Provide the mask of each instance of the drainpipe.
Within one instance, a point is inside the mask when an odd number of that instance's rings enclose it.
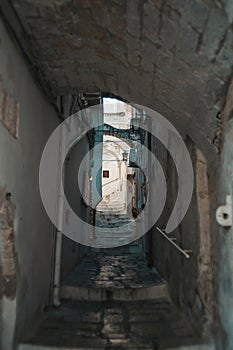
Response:
[[[60,299],[60,282],[61,264],[62,242],[62,236],[63,214],[64,201],[63,194],[63,183],[60,183],[60,178],[63,178],[62,173],[62,165],[59,161],[58,177],[59,181],[58,197],[57,218],[57,225],[55,249],[55,257],[54,276],[54,280],[53,299],[53,303],[57,308],[61,304]],[[59,98],[63,109],[63,116],[65,120],[70,114],[71,95],[63,97],[63,96]],[[65,146],[66,145],[65,138],[65,128],[61,128],[60,140],[59,149],[60,161],[63,157],[65,151],[66,153]]]
[[[148,264],[149,266],[153,266],[153,227],[151,227],[148,233],[147,237],[147,244],[148,260]],[[152,158],[151,152],[153,152],[152,147],[152,136],[150,132],[148,132],[147,135],[148,148],[149,152],[147,162],[148,162],[149,176],[150,181],[152,181],[151,164],[152,161],[151,156]],[[149,126],[149,130],[153,129],[152,128],[151,120],[149,119],[148,120]],[[149,210],[149,215],[152,215],[150,211]],[[150,217],[149,220],[151,219]],[[151,117],[147,117],[149,118]]]

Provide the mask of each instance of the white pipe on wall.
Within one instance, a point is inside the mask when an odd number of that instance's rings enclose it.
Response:
[[[61,264],[62,242],[62,236],[63,214],[64,199],[63,196],[63,179],[61,183],[60,180],[61,178],[64,179],[62,171],[63,168],[61,163],[59,160],[58,175],[59,182],[58,184],[59,188],[58,195],[58,200],[57,221],[56,244],[54,274],[54,280],[53,299],[53,303],[56,307],[60,305],[60,286]],[[60,156],[60,160],[63,159],[64,153],[66,152],[65,145],[65,139],[66,137],[65,132],[65,128],[61,128],[59,151]],[[64,111],[63,115],[65,119],[70,115],[71,96],[67,96],[63,98],[63,107]]]

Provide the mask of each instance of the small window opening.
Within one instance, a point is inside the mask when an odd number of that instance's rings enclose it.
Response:
[[[109,171],[108,170],[104,170],[103,173],[103,177],[105,178],[109,178]]]

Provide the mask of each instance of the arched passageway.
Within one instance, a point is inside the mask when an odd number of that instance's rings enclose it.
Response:
[[[232,261],[231,254],[232,226],[219,226],[216,220],[216,209],[232,196],[231,176],[232,172],[232,70],[233,62],[232,39],[233,8],[228,1],[191,0],[182,4],[176,1],[132,0],[123,1],[69,0],[33,1],[15,0],[1,2],[0,44],[2,49],[0,55],[0,206],[1,219],[5,215],[2,203],[7,191],[12,193],[12,204],[16,203],[13,235],[4,241],[5,228],[1,221],[0,234],[0,278],[3,282],[0,291],[0,310],[3,316],[0,329],[3,350],[38,348],[40,346],[54,347],[63,346],[109,348],[166,348],[198,344],[200,349],[232,350]],[[161,165],[167,185],[166,202],[159,219],[143,238],[122,248],[87,247],[71,240],[51,225],[41,201],[38,180],[39,165],[44,147],[51,133],[63,119],[81,110],[83,119],[87,118],[86,107],[101,105],[103,97],[116,97],[130,103],[145,105],[143,119],[150,108],[165,117],[181,134],[189,153],[194,173],[192,199],[186,215],[169,236],[170,241],[162,235],[175,204],[180,184],[177,163],[157,136],[153,136],[154,127],[136,139],[143,142],[153,155],[145,159],[150,162],[154,154]],[[95,174],[100,181],[102,172],[96,173],[96,164],[101,162],[101,152],[95,153],[94,146],[102,142],[100,129],[92,129],[69,151],[64,166],[64,189],[72,208],[86,222],[91,224],[86,234],[95,243],[96,208],[86,203],[86,199],[96,202],[99,198],[93,180]],[[135,223],[140,225],[147,200],[147,177],[135,167],[135,151],[127,155],[134,170],[127,173],[127,190],[134,194],[130,203],[134,223],[119,215],[114,218],[105,217],[104,228],[122,227],[127,220],[129,237]],[[81,177],[82,189],[78,188],[77,174],[83,158],[90,151],[90,167]],[[223,211],[223,219],[231,220],[231,204],[228,200],[228,215]],[[170,150],[174,145],[174,138],[169,134],[166,140]],[[17,270],[9,268],[15,261],[15,254],[19,258]],[[151,175],[150,186],[155,186],[157,173]],[[7,283],[14,279],[15,283],[9,295]],[[105,133],[114,136],[112,128],[106,128]],[[59,196],[53,208],[61,208]],[[34,328],[46,314],[45,322]],[[47,313],[44,309],[48,306],[53,308]],[[183,164],[183,152],[178,165]],[[69,212],[64,218],[69,222]]]
[[[60,346],[91,346],[95,343],[102,347],[118,345],[122,347],[166,347],[198,344],[203,346],[210,341],[211,328],[213,324],[213,290],[211,262],[211,245],[207,171],[206,161],[202,153],[188,137],[186,141],[194,170],[194,189],[191,204],[185,217],[170,236],[166,233],[165,238],[156,227],[165,228],[173,209],[178,191],[178,183],[177,165],[171,155],[159,139],[146,129],[147,112],[135,109],[137,117],[132,114],[128,141],[112,135],[105,135],[103,139],[103,154],[100,160],[102,179],[102,199],[93,211],[86,201],[87,196],[96,197],[92,191],[95,179],[93,170],[99,160],[93,147],[100,132],[105,133],[104,125],[88,134],[72,147],[66,158],[65,167],[65,193],[74,211],[85,221],[92,224],[91,231],[86,231],[90,239],[88,248],[63,236],[60,251],[56,250],[54,280],[56,284],[55,295],[60,297],[56,301],[57,310],[48,312],[34,335],[30,338],[24,340],[25,344]],[[153,166],[149,155],[139,152],[144,144],[158,159],[166,175],[167,189],[167,198],[165,208],[157,224],[151,228],[145,237],[138,236],[138,226],[143,230],[147,223],[144,207],[149,203],[159,204],[159,199],[151,202],[148,189],[154,187],[159,180],[159,173],[152,171],[148,179],[144,174],[148,174]],[[124,187],[122,202],[111,200],[111,195],[106,206],[102,203],[106,201],[105,184],[105,172],[114,173],[113,167],[105,167],[111,160],[117,163],[119,187],[121,182],[120,169],[119,165],[125,165],[124,181],[133,187],[133,197],[127,200],[128,187]],[[54,328],[60,327],[64,330],[58,340],[54,336]],[[88,167],[83,168],[81,159],[89,153]],[[143,302],[149,311],[136,311]],[[96,325],[90,334],[90,324],[97,318]],[[70,319],[74,319],[75,334],[70,327]],[[119,141],[129,148],[125,155]],[[90,312],[93,318],[86,323],[85,319]],[[72,340],[67,339],[66,332],[71,332]],[[76,182],[82,172],[81,183]],[[157,317],[162,320],[159,329]],[[136,159],[132,159],[131,153],[136,154]],[[178,311],[171,302],[171,299],[179,309]],[[171,132],[169,140],[174,140]],[[60,274],[58,282],[55,277]],[[64,312],[67,316],[64,321]],[[135,119],[140,122],[138,126]],[[144,172],[140,172],[140,166]]]

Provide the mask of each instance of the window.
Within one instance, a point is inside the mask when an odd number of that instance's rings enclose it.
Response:
[[[109,178],[109,171],[108,170],[104,170],[103,173],[103,177],[105,178]]]

